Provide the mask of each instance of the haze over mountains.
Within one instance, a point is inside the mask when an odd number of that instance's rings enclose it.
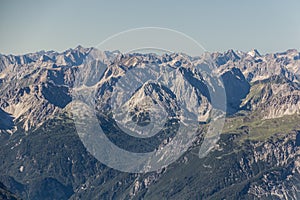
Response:
[[[61,53],[52,51],[32,53],[20,56],[8,55],[0,55],[0,118],[1,150],[2,167],[0,167],[0,180],[9,190],[25,199],[68,199],[89,198],[122,199],[172,198],[176,199],[199,198],[225,198],[233,191],[231,198],[278,198],[295,199],[299,198],[298,186],[300,165],[299,154],[299,126],[298,122],[300,109],[300,53],[296,50],[288,50],[284,52],[262,55],[255,49],[248,52],[229,50],[223,53],[205,53],[195,58],[182,53],[158,55],[154,54],[123,54],[117,51],[111,52],[79,46]],[[85,150],[77,136],[72,118],[72,90],[77,87],[78,78],[86,86],[91,87],[94,91],[96,110],[104,115],[108,114],[111,108],[110,102],[119,81],[132,69],[143,69],[150,65],[154,67],[144,79],[151,77],[155,80],[162,79],[168,86],[151,82],[146,82],[133,92],[125,104],[130,112],[130,119],[120,115],[119,121],[125,123],[131,119],[143,127],[148,123],[149,113],[154,112],[153,116],[159,118],[163,113],[148,106],[154,102],[166,111],[170,119],[185,120],[179,117],[180,102],[185,102],[184,111],[189,116],[198,116],[197,121],[209,123],[209,114],[214,105],[211,99],[214,95],[212,91],[224,90],[226,94],[226,121],[220,140],[206,158],[201,159],[192,156],[194,151],[201,143],[201,133],[181,158],[163,171],[140,175],[120,172],[110,169],[97,161]],[[148,146],[137,147],[114,135],[118,132],[113,125],[106,127],[113,141],[120,146],[136,151],[149,151]],[[171,142],[173,137],[171,128],[168,134],[157,136],[156,146]],[[217,86],[208,72],[216,73],[225,86]],[[172,68],[173,72],[162,78],[160,69]],[[109,118],[104,118],[104,124],[110,124]],[[206,184],[204,177],[213,181]],[[233,160],[229,164],[224,159]],[[134,129],[143,135],[142,130]],[[138,78],[129,80],[138,82]],[[221,168],[228,170],[222,173]],[[165,182],[171,182],[167,187]]]

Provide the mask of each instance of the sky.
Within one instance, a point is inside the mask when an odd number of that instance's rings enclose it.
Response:
[[[292,48],[300,50],[300,0],[281,1],[277,0],[254,0],[250,1],[232,0],[189,0],[184,1],[156,0],[147,1],[139,0],[118,1],[114,0],[107,1],[85,0],[79,1],[55,0],[47,1],[29,0],[25,1],[19,0],[0,0],[0,54],[22,54],[44,50],[50,50],[61,51],[81,45],[85,47],[105,47],[98,44],[115,34],[131,29],[145,27],[160,27],[165,29],[171,29],[185,34],[192,38],[208,51],[213,52],[223,52],[229,49],[248,51],[254,48],[263,53],[280,52]],[[129,42],[125,39],[114,44],[114,48],[124,49]],[[178,51],[183,51],[185,41],[173,39]],[[160,37],[156,34],[149,34],[153,37]]]

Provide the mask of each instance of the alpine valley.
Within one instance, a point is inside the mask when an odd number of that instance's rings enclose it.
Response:
[[[205,53],[195,58],[182,53],[176,53],[159,55],[150,53],[146,54],[136,53],[126,54],[116,51],[111,52],[79,46],[61,53],[53,51],[42,51],[19,56],[11,55],[0,55],[0,199],[26,199],[30,200],[53,199],[193,199],[300,199],[300,53],[294,49],[279,53],[271,53],[262,55],[255,49],[248,52],[229,50],[223,53]],[[118,146],[129,151],[140,152],[152,151],[153,146],[163,148],[163,144],[170,142],[176,133],[176,123],[181,100],[186,103],[184,112],[194,112],[203,117],[199,133],[181,157],[171,164],[153,172],[141,173],[122,172],[109,167],[97,160],[85,147],[77,133],[72,110],[73,98],[72,93],[77,84],[78,78],[94,90],[95,106],[100,115],[99,120],[109,139]],[[150,65],[159,70],[170,66],[174,72],[167,77],[171,88],[152,82],[146,82],[136,89],[125,104],[131,118],[120,117],[121,121],[132,120],[142,127],[150,121],[149,113],[154,112],[154,117],[159,117],[161,113],[157,113],[146,104],[155,102],[166,110],[168,115],[172,117],[166,131],[158,135],[155,140],[148,143],[142,143],[122,134],[109,116],[111,98],[121,79],[132,69],[145,69],[153,79],[159,79],[161,74],[146,68]],[[211,101],[213,82],[207,71],[213,72],[223,83],[222,87],[226,94],[226,116],[224,126],[218,139],[206,156],[199,158],[198,154],[204,138],[202,132],[211,124],[209,113],[213,105]],[[138,76],[130,81],[139,81]],[[202,69],[201,73],[195,69]]]

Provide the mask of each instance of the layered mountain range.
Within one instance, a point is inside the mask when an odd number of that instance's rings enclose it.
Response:
[[[264,118],[273,118],[299,113],[299,84],[300,74],[299,65],[300,59],[297,50],[289,50],[283,53],[268,54],[261,56],[256,49],[246,53],[230,50],[224,53],[206,53],[199,57],[190,57],[184,54],[175,54],[158,56],[153,54],[145,55],[140,54],[124,55],[118,52],[102,52],[94,48],[84,48],[80,46],[61,53],[51,51],[47,52],[39,52],[20,56],[6,55],[1,55],[0,75],[1,91],[1,115],[13,117],[13,122],[22,122],[25,130],[39,126],[47,118],[60,112],[66,108],[72,99],[70,93],[76,78],[76,71],[80,71],[82,77],[86,77],[87,81],[94,82],[99,91],[97,95],[101,100],[100,104],[107,104],[107,91],[118,81],[114,80],[126,72],[125,67],[134,67],[148,63],[161,67],[167,65],[173,66],[181,70],[182,77],[192,83],[195,73],[190,67],[195,66],[202,68],[209,67],[211,71],[215,71],[223,80],[226,92],[228,104],[227,113],[233,113],[243,108],[251,110],[264,109]],[[184,94],[187,86],[178,84],[182,81],[178,75],[176,81],[178,94]],[[88,70],[80,70],[82,67],[86,67],[85,59],[94,59],[96,63],[92,63]],[[98,74],[90,74],[98,70]],[[5,123],[11,123],[8,118]],[[155,76],[159,76],[159,71]]]
[[[245,199],[261,198],[272,199],[299,199],[300,146],[299,126],[298,122],[300,109],[300,53],[296,50],[262,55],[255,49],[248,52],[243,52],[230,50],[223,53],[208,53],[195,57],[180,53],[158,55],[154,54],[123,54],[117,51],[112,52],[78,46],[61,53],[52,51],[43,51],[19,56],[9,55],[0,55],[0,117],[1,155],[0,180],[8,190],[25,199],[100,199],[154,199],[158,198],[175,199],[222,199],[226,198]],[[161,170],[144,174],[119,172],[106,166],[95,159],[84,147],[77,134],[72,111],[74,99],[83,97],[91,102],[101,119],[110,140],[122,148],[138,152],[145,152],[172,142],[178,120],[186,124],[190,119],[199,122],[204,131],[211,122],[211,112],[213,108],[226,112],[226,120],[220,136],[206,157],[200,159],[196,155],[202,143],[204,135],[200,132],[177,161]],[[122,136],[119,129],[115,128],[118,123],[127,125],[126,129],[137,133],[138,137],[145,138],[144,129],[152,120],[159,121],[163,115],[167,116],[167,131],[158,135],[151,145],[142,142],[136,147],[134,139]],[[114,105],[125,104],[118,112],[114,112]],[[111,113],[113,113],[116,121],[111,123]],[[89,93],[77,93],[82,88]],[[85,98],[92,93],[92,99]],[[139,126],[132,126],[132,121]],[[155,126],[150,129],[156,132]],[[223,90],[225,95],[219,95]],[[130,77],[128,82],[125,75]]]

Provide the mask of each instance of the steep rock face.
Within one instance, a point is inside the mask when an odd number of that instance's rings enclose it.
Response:
[[[234,142],[240,137],[236,135],[231,135],[223,136],[215,150],[209,154],[207,158],[200,160],[193,155],[190,151],[176,163],[170,166],[162,173],[154,176],[150,174],[145,176],[138,177],[131,186],[130,194],[132,199],[149,198],[198,199],[222,199],[226,198],[237,199],[298,199],[300,194],[299,191],[299,160],[300,150],[295,140],[297,133],[292,133],[278,139],[277,137],[263,142],[247,142],[241,147]]]
[[[248,189],[248,193],[258,198],[267,198],[273,197],[277,199],[300,199],[300,194],[298,190],[300,184],[299,180],[300,176],[300,164],[299,166],[300,158],[300,151],[299,146],[297,143],[296,138],[299,137],[299,133],[289,136],[285,137],[278,141],[269,141],[265,143],[259,143],[255,145],[253,156],[253,161],[257,163],[262,162],[268,163],[273,170],[269,172],[264,173],[259,176],[259,180],[255,181],[250,184]]]
[[[75,74],[78,68],[86,57],[96,55],[94,58],[102,61],[98,62],[104,62],[107,58],[106,54],[92,48],[88,49],[78,47],[73,50],[68,50],[62,53],[50,52],[39,52],[35,54],[30,54],[23,56],[2,56],[2,71],[0,74],[0,87],[1,95],[0,104],[2,109],[12,115],[16,123],[21,122],[23,123],[22,127],[27,131],[32,128],[36,128],[42,124],[47,119],[58,113],[61,113],[65,107],[71,100],[70,91],[70,87],[74,84]],[[29,59],[23,60],[24,57]]]
[[[248,83],[243,75],[240,70],[236,68],[232,68],[232,70],[228,71],[223,74],[222,73],[222,78],[226,92],[227,107],[227,111],[230,115],[236,112],[240,109],[240,105],[243,99],[248,95],[250,88],[250,84]]]
[[[246,107],[254,111],[260,111],[262,116],[267,119],[274,118],[278,118],[287,115],[298,114],[300,111],[300,104],[299,100],[300,98],[299,83],[291,81],[284,77],[277,76],[273,76],[268,79],[261,81],[254,82],[251,88],[250,92],[244,100],[242,106]]]
[[[239,59],[229,59],[233,56],[229,55],[227,61],[222,63],[221,65],[216,62],[218,72],[222,73],[227,70],[236,68],[240,69],[248,84],[239,83],[239,89],[231,89],[236,92],[242,92],[244,87],[249,88],[242,100],[242,104],[238,105],[239,109],[249,109],[252,111],[258,111],[262,113],[264,118],[276,118],[288,115],[299,113],[299,76],[300,78],[299,69],[300,64],[298,59],[299,53],[295,50],[289,50],[282,53],[278,53],[262,55],[256,50],[253,50],[247,53],[239,52],[238,51]],[[212,55],[214,59],[226,56],[229,52],[222,54],[216,53]],[[249,87],[251,83],[251,88]]]
[[[7,95],[8,99],[1,99],[3,102],[5,111],[9,113],[17,120],[23,123],[23,128],[27,131],[32,128],[39,125],[49,117],[53,114],[58,113],[60,108],[55,106],[45,99],[42,90],[42,85],[34,86],[32,85],[24,89],[17,89],[11,93]]]

